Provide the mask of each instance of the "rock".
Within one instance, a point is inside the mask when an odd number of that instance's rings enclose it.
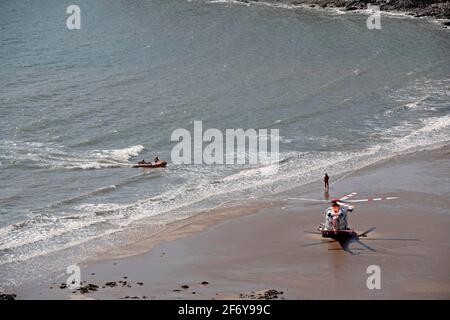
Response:
[[[0,300],[9,300],[7,301],[16,300],[14,299],[18,296],[16,294],[12,294],[0,293]]]
[[[117,283],[115,282],[107,282],[106,281],[105,286],[109,287],[113,287],[117,286]]]
[[[251,294],[240,294],[239,297],[241,299],[262,299],[267,300],[278,299],[278,296],[284,293],[282,292],[284,291],[278,291],[273,289],[269,289],[261,293],[255,294],[252,290]]]
[[[60,289],[64,289],[67,288],[67,284],[65,283],[61,283],[60,287],[59,285]]]
[[[143,284],[143,282],[137,282],[137,284],[142,286]]]
[[[210,283],[206,281],[202,281],[200,284],[205,286],[209,284]]]
[[[81,287],[78,289],[77,290],[81,292],[79,293],[85,294],[89,293],[91,291],[97,291],[99,287],[100,286],[98,286],[94,284],[88,284],[88,285]]]
[[[94,284],[90,284],[85,287],[89,288],[87,289],[93,291],[97,291],[99,287],[100,286],[98,286]]]
[[[190,288],[189,287],[188,285],[182,285],[181,288],[186,289]]]
[[[89,292],[88,288],[84,287],[82,287],[79,289],[80,293],[85,294],[87,294]]]
[[[279,291],[272,289],[265,291],[263,295],[258,297],[258,299],[263,299],[267,300],[276,299],[278,298],[278,295],[283,294],[283,291]]]

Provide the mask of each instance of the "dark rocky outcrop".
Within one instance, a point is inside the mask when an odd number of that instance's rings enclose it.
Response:
[[[341,8],[344,10],[349,11],[361,9],[366,9],[370,5],[378,5],[382,11],[390,11],[403,12],[418,17],[431,17],[439,19],[450,19],[450,1],[442,0],[265,0],[263,1],[278,4],[303,5],[311,7],[334,8]],[[259,2],[255,0],[237,0],[246,3]],[[448,22],[444,22],[445,25]]]
[[[283,291],[278,291],[274,289],[269,289],[262,292],[256,293],[253,291],[250,293],[244,294],[240,294],[239,297],[241,299],[252,299],[269,300],[278,299],[279,295],[283,295]]]
[[[98,286],[94,284],[89,284],[85,286],[83,286],[77,289],[80,293],[85,294],[89,293],[91,291],[97,291],[99,287],[100,286]]]
[[[16,294],[10,294],[4,293],[0,293],[0,300],[15,300],[17,296]]]
[[[106,281],[105,286],[109,287],[113,287],[117,286],[117,283],[114,281],[110,281],[112,282],[107,282]]]

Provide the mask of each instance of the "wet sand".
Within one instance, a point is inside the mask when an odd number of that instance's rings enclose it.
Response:
[[[322,218],[326,205],[285,201],[270,201],[239,208],[224,208],[175,223],[159,235],[115,252],[116,258],[101,258],[81,265],[83,285],[93,284],[99,287],[86,288],[84,295],[80,291],[59,288],[66,276],[55,278],[64,271],[57,272],[54,277],[32,288],[18,288],[18,299],[252,299],[270,289],[277,290],[277,299],[450,299],[450,215],[449,180],[450,164],[450,147],[445,148],[402,156],[350,173],[331,181],[331,196],[340,196],[357,190],[359,199],[369,196],[397,196],[401,198],[393,201],[358,204],[349,218],[350,226],[359,232],[375,227],[362,242],[370,246],[375,252],[355,242],[349,246],[355,255],[342,250],[338,243],[325,243],[309,246],[305,245],[322,241],[320,235],[305,233],[315,230]],[[367,267],[371,265],[378,265],[381,271],[381,290],[368,290],[366,283],[368,276]],[[317,198],[324,197],[318,182],[300,190],[295,190],[285,195]],[[117,258],[131,252],[138,254]],[[374,238],[396,239],[392,240],[375,240]]]

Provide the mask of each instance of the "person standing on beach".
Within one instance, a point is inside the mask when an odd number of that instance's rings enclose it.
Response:
[[[329,177],[327,173],[325,173],[324,180],[324,186],[325,192],[329,192]]]

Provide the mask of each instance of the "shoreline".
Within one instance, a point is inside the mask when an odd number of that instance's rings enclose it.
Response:
[[[248,242],[255,237],[238,230],[241,225],[261,225],[265,232],[259,230],[256,234],[264,237],[271,227],[266,220],[282,224],[286,216],[290,220],[285,227],[297,222],[308,223],[312,229],[311,219],[318,223],[316,207],[309,204],[290,206],[280,202],[270,201],[241,207],[221,208],[172,223],[161,233],[137,243],[115,250],[113,257],[107,255],[99,256],[94,260],[88,260],[79,265],[85,274],[92,274],[84,280],[99,288],[88,289],[82,294],[59,289],[54,278],[48,280],[46,285],[39,285],[33,288],[19,288],[18,299],[83,299],[87,298],[102,299],[116,299],[128,297],[144,297],[154,299],[171,299],[181,297],[191,299],[229,299],[251,299],[272,294],[281,298],[331,298],[327,295],[318,295],[300,296],[291,292],[296,288],[289,288],[288,282],[277,286],[270,283],[259,283],[243,271],[236,283],[233,275],[223,278],[219,273],[211,271],[203,265],[211,264],[234,274],[236,266],[244,262],[262,273],[268,272],[245,259],[247,249],[233,248],[245,256],[236,260],[235,253],[227,251],[218,257],[213,257],[199,253],[207,249],[203,241],[225,246],[235,238],[245,237]],[[432,151],[418,151],[411,154],[400,155],[357,170],[343,181],[337,181],[338,187],[346,192],[358,189],[348,189],[359,177],[369,175],[371,180],[386,176],[385,167],[413,165],[419,169],[418,163],[426,163],[430,160],[449,166],[446,156],[450,153],[449,145]],[[431,206],[437,203],[441,209],[434,209],[432,221],[440,221],[444,229],[450,219],[437,211],[446,212],[449,206],[448,201],[440,196],[435,198],[424,191],[424,200],[416,200],[417,192],[402,192],[401,199]],[[291,230],[286,237],[289,242],[280,247],[289,258],[298,250],[298,245],[293,245],[305,236]],[[397,203],[393,202],[376,206],[392,210],[390,214],[382,214],[386,228],[390,228],[388,218],[394,215],[397,226],[404,209]],[[450,298],[445,293],[450,284],[444,281],[439,293],[432,294],[429,288],[420,294],[420,298]],[[268,250],[277,257],[280,253],[272,250],[273,243],[262,240],[263,244],[251,243],[253,251]],[[420,213],[406,205],[412,215],[423,223],[427,223]],[[376,222],[377,209],[367,208],[370,213],[365,218]],[[318,197],[314,187],[320,188],[320,184],[313,183],[307,195],[311,197]],[[185,251],[189,251],[195,256],[196,268],[189,267],[186,271],[184,266],[193,263],[192,259]],[[204,278],[193,281],[189,275],[205,272]],[[136,285],[119,277],[119,273],[124,273],[123,277],[135,279]],[[372,195],[392,195],[395,189],[384,192]],[[365,225],[358,214],[354,216],[359,225]],[[283,269],[274,258],[266,257],[271,262]],[[408,250],[413,250],[412,256],[421,255],[409,245]],[[197,288],[193,296],[187,296],[186,292]],[[402,226],[401,229],[411,237],[415,236]],[[219,292],[212,293],[209,283],[215,283],[214,290]],[[114,288],[100,284],[114,282]],[[313,259],[322,260],[313,250]],[[171,256],[171,260],[168,264],[160,263]],[[300,255],[307,263],[312,261],[304,255]],[[450,263],[448,257],[444,257],[443,264]],[[318,265],[314,261],[311,273]],[[395,293],[392,298],[400,298]],[[174,271],[178,276],[172,277]],[[447,237],[443,233],[439,237]],[[295,236],[289,235],[293,231]],[[180,286],[189,286],[184,289]],[[303,215],[298,215],[299,210]],[[220,241],[214,238],[219,237]]]
[[[368,5],[372,5],[379,6],[381,14],[414,18],[422,18],[431,19],[439,23],[445,29],[450,29],[450,3],[441,1],[435,1],[431,4],[425,5],[420,4],[419,1],[411,1],[393,0],[389,1],[383,0],[368,1],[362,0],[353,0],[349,1],[343,0],[257,0],[240,0],[222,1],[218,0],[217,2],[223,2],[238,3],[246,5],[262,5],[271,6],[275,8],[300,9],[308,9],[326,11],[336,11],[342,14],[347,13],[355,13],[368,14]],[[211,3],[216,2],[211,0]]]
[[[60,78],[60,70],[76,67],[80,57],[71,53],[63,60],[54,58],[70,48],[52,40],[66,36],[57,9],[37,7],[33,18],[46,14],[45,37],[24,42],[25,53],[5,67],[5,76],[13,89],[5,106],[7,129],[2,158],[7,162],[2,176],[10,183],[2,191],[0,265],[0,299],[293,299],[450,298],[450,237],[446,230],[450,222],[449,210],[450,130],[447,54],[449,25],[441,30],[440,23],[450,23],[446,1],[440,11],[431,11],[414,0],[202,0],[195,3],[144,2],[131,5],[124,16],[122,5],[112,6],[106,15],[89,22],[95,27],[88,37],[75,37],[72,44],[87,54],[86,73]],[[175,127],[186,127],[200,114],[212,129],[263,127],[279,129],[279,164],[248,166],[173,165],[161,170],[128,169],[132,162],[158,154],[169,160],[170,148],[166,138]],[[327,204],[289,200],[290,196],[320,200],[340,197],[358,191],[356,198],[399,197],[394,201],[358,204],[348,223],[360,234],[371,229],[367,246],[352,242],[353,253],[335,243],[307,246],[323,239],[312,233],[323,220]],[[11,36],[5,47],[12,53],[31,29],[33,20],[27,20],[17,28],[15,19],[6,19],[9,11],[21,13],[19,3],[5,6],[5,28]],[[365,267],[374,263],[383,269],[383,291],[367,292]],[[382,30],[369,32],[373,12],[364,8],[368,3],[383,4]],[[68,291],[66,283],[72,266],[81,267],[82,287]],[[48,95],[27,94],[19,84],[30,72],[37,78],[25,85],[48,90]],[[105,42],[95,41],[110,21],[118,21]],[[331,177],[331,194],[324,194],[322,178],[326,171]],[[24,114],[14,106],[25,104],[36,106]],[[66,96],[67,106],[59,109],[57,101]],[[123,61],[117,68],[111,68],[110,61]],[[152,137],[143,153],[145,137]],[[100,52],[110,52],[106,63]],[[103,4],[90,8],[102,12]],[[113,101],[104,112],[101,105]],[[122,41],[133,50],[123,50]],[[24,69],[17,76],[15,67]],[[180,74],[174,81],[173,72]]]

